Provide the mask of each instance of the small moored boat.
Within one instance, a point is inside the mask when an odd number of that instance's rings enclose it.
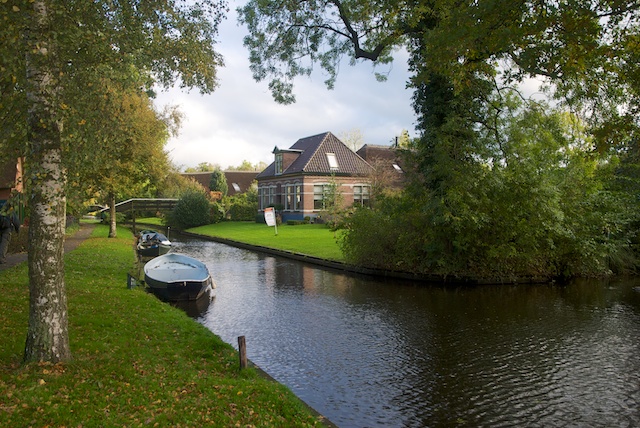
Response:
[[[152,230],[144,230],[140,232],[137,245],[138,254],[143,257],[154,257],[168,253],[171,248],[171,243],[165,235],[159,232]]]
[[[181,254],[173,253],[169,253],[157,257],[146,263],[144,267],[145,282],[154,294],[163,300],[175,301],[178,300],[195,300],[202,296],[209,288],[214,289],[215,285],[205,264],[198,260]]]

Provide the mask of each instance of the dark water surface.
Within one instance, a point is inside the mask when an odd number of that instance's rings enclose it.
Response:
[[[213,302],[200,308],[196,319],[236,348],[238,336],[246,336],[248,358],[340,427],[522,426],[537,427],[611,427],[640,426],[640,292],[634,290],[640,281],[577,282],[567,286],[486,286],[474,288],[434,288],[405,282],[384,282],[365,277],[347,275],[280,258],[276,258],[211,242],[174,240],[174,251],[194,256],[207,264],[218,286]]]

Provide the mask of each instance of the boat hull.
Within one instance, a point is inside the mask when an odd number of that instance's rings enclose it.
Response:
[[[145,276],[145,283],[152,292],[161,299],[169,301],[186,300],[195,300],[199,298],[209,289],[216,288],[206,266],[198,260],[182,255],[174,253],[169,253],[155,258],[146,264],[144,268]]]
[[[212,278],[210,277],[203,281],[190,281],[167,283],[161,281],[157,281],[145,275],[145,281],[149,288],[156,296],[162,300],[169,301],[196,300],[200,298],[209,288],[213,288]]]
[[[140,233],[137,245],[137,251],[140,257],[155,257],[166,254],[171,250],[171,243],[166,236],[158,232],[150,230],[145,230]]]
[[[169,245],[158,244],[158,245],[147,246],[139,245],[137,249],[140,256],[145,257],[155,257],[166,254],[171,250],[171,246]]]

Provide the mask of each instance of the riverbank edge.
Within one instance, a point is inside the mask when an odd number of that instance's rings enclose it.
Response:
[[[42,372],[35,375],[39,376],[49,376],[55,378],[63,377],[65,371],[73,371],[66,368],[66,363],[52,364],[42,363],[20,366],[19,359],[15,358],[3,360],[2,375],[12,376],[15,370],[17,378],[28,378],[30,371]],[[290,391],[293,397],[315,420],[316,426],[331,428],[338,428],[335,424],[291,391],[289,387],[279,382],[250,360],[249,368],[259,377],[269,382],[280,385]],[[65,238],[65,258],[67,262],[67,254],[77,248],[86,240],[93,237],[95,224],[85,224]],[[25,265],[27,253],[16,253],[7,256],[12,258],[12,263],[3,264],[1,270],[10,269],[20,265]],[[10,414],[17,406],[2,405],[0,409],[0,421],[4,413]],[[23,392],[14,386],[6,397],[15,398]],[[5,379],[0,376],[0,389],[7,386],[11,387],[11,383],[4,383]],[[225,347],[232,352],[238,353],[231,344],[225,343]],[[48,384],[49,380],[39,379],[39,386]],[[157,299],[151,299],[160,305],[167,305],[167,303]],[[209,334],[215,337],[222,342],[218,335],[207,329]],[[70,366],[77,365],[79,361],[71,361]],[[134,382],[126,383],[127,387],[135,386]],[[136,247],[132,245],[131,250],[133,255]],[[104,387],[96,381],[100,388]],[[145,287],[140,287],[141,292]],[[161,321],[158,317],[155,321]],[[27,408],[26,404],[21,407]],[[67,268],[70,263],[66,263]]]
[[[509,285],[543,284],[555,282],[551,279],[542,277],[518,278],[507,280],[499,280],[483,279],[437,275],[425,275],[402,271],[396,271],[364,267],[295,252],[251,244],[230,239],[178,230],[181,235],[194,238],[204,239],[244,249],[287,258],[347,273],[371,276],[387,279],[396,279],[419,282],[429,285],[465,285],[469,286],[488,285]]]

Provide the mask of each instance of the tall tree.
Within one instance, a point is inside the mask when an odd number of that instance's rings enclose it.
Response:
[[[220,192],[223,199],[227,195],[228,191],[228,184],[224,172],[218,168],[213,171],[211,177],[209,185],[210,191],[215,192]]]
[[[29,240],[30,316],[25,351],[25,361],[62,361],[70,359],[63,261],[66,185],[66,154],[62,143],[63,119],[70,105],[76,105],[75,112],[90,109],[92,100],[88,97],[69,97],[72,91],[90,87],[103,76],[103,63],[124,75],[132,69],[141,70],[149,76],[147,88],[155,81],[167,87],[177,81],[184,87],[197,87],[206,94],[216,88],[216,69],[223,64],[214,47],[217,25],[227,5],[214,1],[193,2],[164,0],[141,2],[34,0],[29,2],[0,2],[3,41],[0,54],[2,73],[2,118],[13,117],[25,126],[16,128],[2,144],[27,156],[26,188],[29,193],[30,232]],[[8,108],[18,108],[9,114]],[[25,145],[22,136],[27,136]]]
[[[640,38],[640,2],[572,0],[548,1],[510,0],[482,0],[464,3],[451,0],[386,1],[342,0],[291,2],[280,0],[251,0],[239,12],[241,22],[247,24],[250,34],[245,40],[256,80],[271,79],[270,87],[277,102],[293,102],[292,86],[295,76],[308,75],[315,64],[329,72],[328,86],[332,87],[341,57],[347,57],[353,65],[361,58],[377,64],[388,63],[395,47],[405,47],[410,53],[409,65],[412,75],[409,84],[414,90],[414,104],[421,136],[412,143],[410,171],[413,178],[408,194],[415,213],[414,222],[409,214],[401,225],[408,230],[417,230],[422,225],[429,224],[420,237],[396,235],[393,240],[400,242],[407,238],[404,250],[426,255],[427,269],[469,271],[470,261],[486,250],[467,239],[494,221],[499,212],[482,211],[496,195],[489,192],[497,182],[514,184],[513,178],[523,179],[527,168],[538,168],[545,163],[524,148],[536,147],[553,164],[555,152],[543,148],[567,140],[559,133],[550,137],[535,125],[536,121],[552,126],[556,119],[527,113],[522,121],[537,131],[518,140],[514,128],[495,125],[500,115],[494,112],[509,109],[496,94],[528,77],[544,79],[557,104],[568,109],[585,125],[590,140],[603,152],[629,147],[638,138],[640,102],[637,42]],[[547,220],[561,229],[576,231],[554,214],[562,209],[573,210],[555,199],[552,193],[564,190],[551,173],[544,173],[532,188],[529,198],[517,192],[522,201],[532,201],[549,191],[550,201]],[[497,169],[494,174],[488,174],[495,145],[510,140],[523,142],[518,155],[527,154],[524,168]],[[592,181],[580,181],[583,197],[590,199]],[[589,248],[607,248],[598,245],[597,227],[593,227]],[[513,248],[508,240],[502,248]],[[509,162],[506,157],[495,162]]]
[[[135,85],[129,88],[123,88],[122,83],[111,80],[104,80],[93,84],[91,92],[96,98],[91,111],[85,114],[81,123],[72,125],[73,138],[69,137],[76,147],[87,141],[87,145],[93,148],[91,156],[70,156],[76,163],[70,162],[70,169],[83,177],[79,184],[90,186],[102,195],[110,209],[110,237],[116,237],[116,198],[122,197],[141,196],[148,187],[156,185],[161,181],[169,165],[168,155],[163,148],[168,138],[169,124],[154,108],[148,96]]]
[[[332,87],[342,58],[347,57],[353,65],[359,60],[368,60],[377,65],[390,63],[394,49],[404,47],[413,52],[419,45],[422,63],[414,62],[414,68],[423,66],[447,78],[457,91],[468,85],[469,70],[483,64],[496,68],[500,64],[507,84],[531,77],[544,78],[556,91],[556,95],[587,118],[602,145],[609,146],[636,134],[638,126],[637,112],[640,107],[638,45],[640,37],[640,2],[573,0],[547,1],[513,0],[483,0],[465,3],[449,0],[388,1],[340,0],[293,2],[282,0],[251,0],[238,10],[240,22],[247,25],[249,33],[244,42],[250,53],[251,68],[256,80],[270,79],[269,86],[277,102],[294,102],[293,78],[310,74],[314,66],[322,67],[328,75],[327,86]]]

